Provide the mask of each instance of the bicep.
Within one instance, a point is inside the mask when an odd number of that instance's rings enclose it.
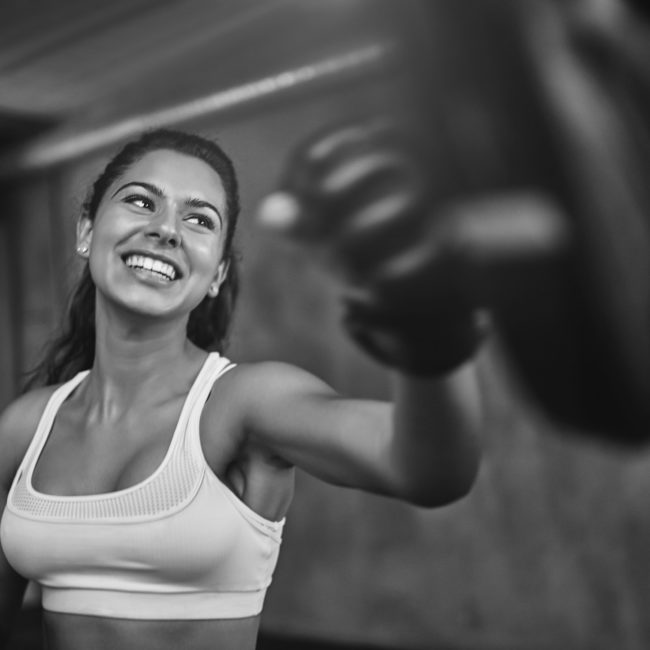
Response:
[[[309,373],[285,364],[268,364],[254,379],[256,386],[248,409],[247,430],[249,435],[290,463],[329,483],[383,493],[390,492],[391,468],[389,451],[392,426],[392,405],[372,400],[349,399],[341,397],[329,386]]]

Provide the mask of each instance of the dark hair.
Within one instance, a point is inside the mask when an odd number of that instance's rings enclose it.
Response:
[[[187,326],[187,336],[195,345],[206,350],[223,351],[238,292],[238,273],[233,247],[233,241],[240,207],[237,177],[231,159],[215,142],[194,134],[168,129],[157,129],[145,133],[137,139],[126,144],[109,162],[94,183],[82,208],[82,216],[94,220],[101,201],[111,184],[147,153],[158,150],[170,150],[202,160],[219,174],[226,193],[227,216],[223,258],[228,264],[228,272],[217,296],[213,298],[207,296],[190,314]],[[94,361],[95,349],[95,286],[87,263],[71,296],[67,314],[60,335],[47,346],[42,362],[32,371],[26,385],[26,389],[38,385],[48,385],[68,380],[80,371],[91,367]]]

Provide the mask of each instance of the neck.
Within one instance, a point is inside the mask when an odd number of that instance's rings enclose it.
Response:
[[[192,344],[186,337],[187,318],[180,320],[144,319],[120,319],[114,314],[109,316],[97,305],[95,357],[88,387],[92,396],[92,402],[98,409],[98,417],[107,418],[121,414],[135,403],[163,399],[165,391],[173,392],[175,386],[182,385],[194,377],[200,364],[205,358],[206,353]]]

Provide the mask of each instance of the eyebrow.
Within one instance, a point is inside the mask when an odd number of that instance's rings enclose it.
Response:
[[[165,198],[165,194],[162,189],[150,183],[137,181],[133,181],[125,184],[118,188],[112,195],[113,197],[125,188],[132,186],[139,186],[147,190],[154,195],[160,198]],[[189,207],[200,208],[207,208],[214,211],[222,222],[223,218],[219,210],[211,203],[201,199],[195,198],[190,198],[185,200],[184,204]]]

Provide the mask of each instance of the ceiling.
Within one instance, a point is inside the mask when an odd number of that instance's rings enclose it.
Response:
[[[379,0],[186,0],[4,0],[0,6],[0,145],[11,145],[56,126],[75,124],[75,128],[97,125],[219,91],[323,59],[376,37],[376,25],[368,17],[377,14]]]

